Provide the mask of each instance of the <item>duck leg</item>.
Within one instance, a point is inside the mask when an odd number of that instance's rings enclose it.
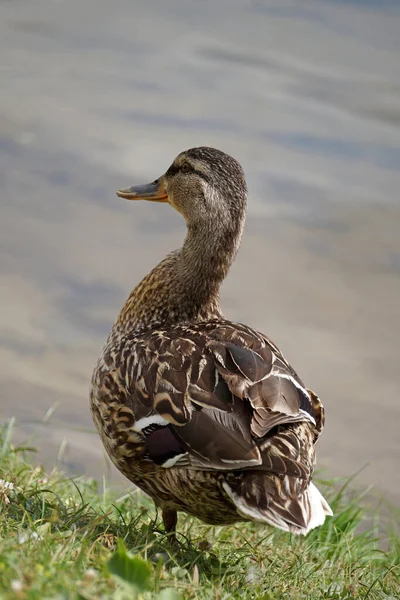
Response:
[[[162,508],[162,517],[166,533],[168,534],[168,537],[171,544],[177,544],[177,540],[175,535],[177,522],[177,511],[172,508]]]

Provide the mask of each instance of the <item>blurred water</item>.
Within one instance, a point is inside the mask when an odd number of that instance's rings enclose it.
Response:
[[[222,294],[226,315],[265,331],[278,343],[305,381],[321,395],[327,408],[327,425],[320,448],[320,462],[331,474],[349,475],[369,462],[360,479],[400,503],[399,375],[400,293],[400,8],[399,1],[218,0],[99,1],[1,0],[0,5],[0,288],[0,419],[16,416],[21,439],[32,433],[48,464],[55,462],[62,439],[68,440],[63,462],[71,469],[97,474],[105,470],[101,444],[87,429],[92,427],[88,405],[88,390],[92,367],[113,320],[132,286],[168,251],[178,246],[185,230],[179,216],[166,206],[125,203],[114,196],[116,188],[158,177],[181,149],[204,144],[218,147],[237,157],[246,169],[250,191],[249,216],[243,247]],[[47,426],[40,422],[53,404],[55,409]]]

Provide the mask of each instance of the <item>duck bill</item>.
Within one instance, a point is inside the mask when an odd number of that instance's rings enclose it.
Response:
[[[165,190],[163,179],[162,177],[149,184],[133,186],[128,188],[121,189],[117,191],[117,196],[129,200],[145,200],[157,202],[168,202],[168,196]]]

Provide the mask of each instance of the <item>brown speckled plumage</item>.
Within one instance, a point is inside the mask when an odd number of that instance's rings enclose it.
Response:
[[[162,509],[166,531],[175,532],[176,511],[182,510],[208,523],[225,524],[243,520],[259,520],[296,533],[304,533],[322,522],[331,510],[311,481],[315,463],[315,446],[324,424],[323,407],[317,396],[307,389],[276,346],[264,335],[246,326],[226,320],[220,310],[218,290],[238,250],[244,222],[246,205],[246,185],[242,169],[234,159],[219,151],[209,148],[195,148],[180,154],[163,177],[152,184],[120,191],[119,195],[126,198],[167,201],[183,215],[187,222],[188,232],[181,249],[170,254],[133,290],[113,327],[93,374],[91,404],[94,421],[107,451],[117,468],[130,480],[153,498]]]

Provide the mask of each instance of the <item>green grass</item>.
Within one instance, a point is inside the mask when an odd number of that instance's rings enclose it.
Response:
[[[157,598],[161,600],[194,599],[312,599],[327,598],[331,600],[400,598],[400,540],[392,534],[385,552],[374,530],[359,532],[363,519],[375,517],[365,513],[360,501],[345,488],[337,493],[335,485],[326,482],[321,484],[336,514],[323,527],[302,538],[253,524],[215,528],[204,525],[192,518],[181,515],[179,520],[180,548],[172,551],[163,532],[160,520],[151,502],[137,491],[120,497],[111,490],[100,494],[97,481],[80,478],[71,479],[55,471],[47,475],[39,466],[34,467],[28,449],[10,445],[10,426],[0,436],[0,479],[13,484],[15,489],[8,491],[0,484],[0,599],[92,599]]]

